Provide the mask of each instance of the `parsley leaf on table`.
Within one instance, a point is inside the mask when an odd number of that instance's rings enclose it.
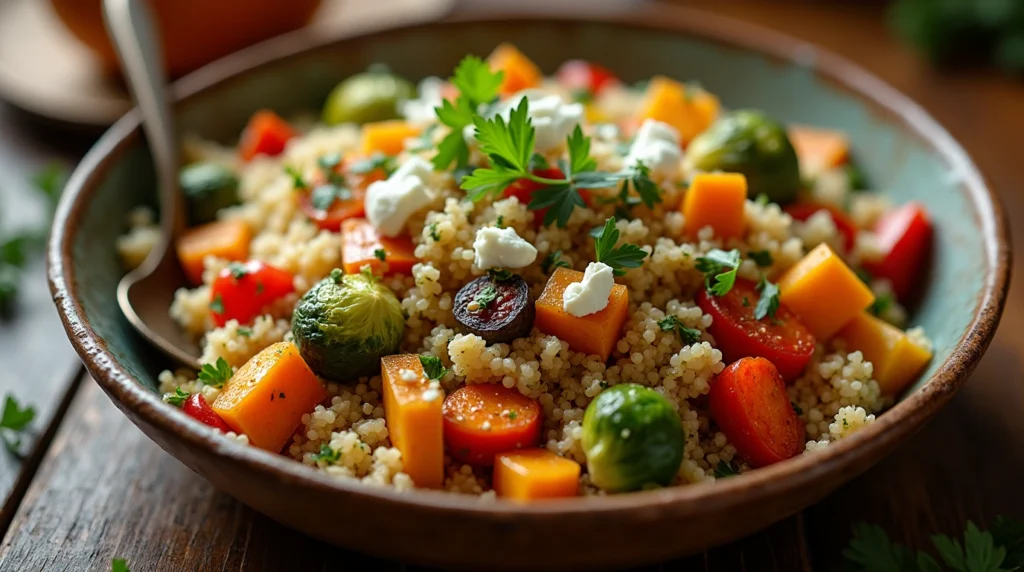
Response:
[[[934,535],[931,539],[944,563],[949,567],[958,572],[999,572],[1003,571],[1002,565],[1006,556],[1006,549],[995,545],[994,539],[991,533],[982,531],[972,522],[968,520],[964,538],[964,546],[957,540],[941,534]]]
[[[724,296],[731,290],[735,283],[740,263],[740,251],[736,249],[725,251],[718,249],[713,249],[703,256],[696,259],[696,269],[705,275],[705,287],[711,293],[717,296]]]
[[[463,134],[463,129],[473,123],[480,105],[494,102],[505,73],[492,71],[487,63],[475,56],[466,56],[456,68],[450,82],[461,92],[454,103],[445,99],[440,107],[435,108],[439,121],[450,128],[450,132],[446,135],[438,146],[438,152],[431,161],[436,171],[446,170],[454,161],[457,169],[468,167],[469,149]]]
[[[5,400],[4,407],[0,421],[0,434],[8,450],[17,455],[21,444],[21,435],[35,418],[35,409],[31,406],[21,407],[14,395],[8,394]]]
[[[690,345],[697,343],[701,340],[702,334],[700,330],[684,326],[675,315],[668,315],[663,319],[656,322],[661,330],[666,332],[671,331],[675,331],[684,345]]]
[[[648,253],[636,245],[627,243],[616,248],[615,246],[619,239],[620,234],[616,227],[615,218],[608,218],[600,234],[595,237],[596,259],[612,268],[616,276],[626,275],[626,268],[640,268]]]
[[[1011,569],[1024,569],[1024,521],[1020,521],[998,516],[990,530],[996,544],[1003,547],[1008,551],[1003,565]]]
[[[440,380],[448,371],[448,369],[444,367],[440,358],[432,355],[420,355],[419,358],[425,374],[429,380]]]
[[[113,558],[111,564],[111,572],[131,572],[127,564],[125,559],[121,558]]]
[[[233,371],[231,367],[223,357],[219,357],[215,364],[204,364],[201,369],[198,375],[198,379],[207,385],[219,388],[223,386],[233,376]]]
[[[777,285],[769,281],[762,275],[762,276],[756,287],[760,295],[758,302],[754,310],[754,318],[760,321],[766,317],[775,317],[779,307],[779,297],[780,293]]]

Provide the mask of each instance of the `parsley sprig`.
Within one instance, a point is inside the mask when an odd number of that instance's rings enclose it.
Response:
[[[162,400],[165,402],[176,407],[182,407],[185,401],[187,401],[192,395],[179,387],[172,393],[164,393]]]
[[[713,249],[703,256],[696,259],[696,269],[705,275],[705,288],[712,294],[716,296],[724,296],[731,290],[735,283],[741,260],[740,250],[734,249],[726,251],[718,249]]]
[[[968,520],[962,543],[958,540],[941,534],[930,537],[935,548],[946,568],[941,567],[934,557],[924,551],[917,551],[892,541],[884,530],[879,526],[860,523],[854,527],[854,537],[842,554],[848,565],[847,569],[862,572],[940,572],[945,569],[960,572],[1007,572],[1024,569],[1024,522],[998,516],[989,531],[984,531]]]
[[[443,364],[439,357],[431,355],[420,355],[419,358],[425,374],[429,380],[439,380],[447,374],[448,370]]]
[[[233,376],[233,371],[231,367],[223,357],[219,357],[215,364],[204,364],[201,369],[198,375],[198,379],[207,385],[219,388],[223,386]]]
[[[616,276],[622,276],[626,274],[626,269],[636,268],[640,267],[648,253],[636,245],[627,243],[616,247],[620,234],[616,227],[615,217],[607,219],[600,233],[595,236],[596,261],[606,264],[612,268]]]
[[[754,316],[756,320],[761,320],[767,317],[775,317],[779,307],[779,296],[780,292],[777,285],[769,281],[762,275],[762,276],[756,287],[760,295],[758,302],[754,310]]]
[[[668,315],[663,319],[656,322],[662,332],[668,332],[675,331],[684,345],[691,345],[700,342],[703,333],[698,329],[686,327],[675,315]]]
[[[492,71],[487,63],[475,56],[466,56],[456,68],[450,81],[461,93],[454,103],[448,100],[444,100],[441,107],[434,108],[439,120],[451,130],[438,145],[438,152],[431,161],[436,171],[447,170],[454,162],[457,170],[468,167],[469,149],[463,134],[463,128],[473,124],[481,105],[490,104],[496,100],[504,75],[501,71]]]

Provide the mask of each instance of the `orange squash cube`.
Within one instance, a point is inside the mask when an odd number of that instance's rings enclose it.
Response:
[[[430,488],[441,488],[444,478],[443,404],[444,390],[430,388],[418,354],[402,354],[381,357],[385,416],[391,443],[402,452],[403,471],[409,475],[417,487]],[[409,380],[403,379],[402,370],[409,370],[415,375],[415,379]]]
[[[194,285],[202,284],[202,276],[204,269],[204,259],[208,256],[213,256],[230,261],[240,261],[248,259],[249,247],[252,234],[248,225],[242,220],[227,220],[213,222],[188,229],[177,239],[176,250],[180,264],[187,279]]]
[[[849,143],[846,135],[841,131],[794,125],[788,129],[788,136],[796,151],[802,173],[813,175],[843,165],[849,161]]]
[[[389,120],[380,122],[368,123],[362,126],[361,152],[366,156],[370,156],[376,153],[392,156],[397,155],[403,151],[407,139],[417,137],[421,131],[421,127],[401,120]]]
[[[628,292],[625,286],[618,284],[614,286],[610,295],[608,305],[601,311],[580,318],[564,311],[563,293],[569,284],[582,281],[584,273],[560,267],[556,269],[549,279],[541,295],[536,301],[534,325],[543,332],[567,342],[574,351],[600,356],[602,360],[607,360],[621,336],[621,331],[628,314]]]
[[[662,76],[656,76],[649,83],[639,108],[636,125],[641,125],[645,119],[654,119],[668,124],[677,129],[684,145],[704,131],[717,119],[720,109],[719,100],[713,95],[701,89],[689,87],[682,83]]]
[[[714,229],[714,236],[724,240],[732,238],[742,238],[746,230],[745,209],[747,194],[747,183],[744,175],[737,173],[700,173],[694,177],[682,203],[682,210],[684,217],[684,231],[694,237],[703,227],[710,226]]]
[[[860,350],[865,359],[873,363],[873,376],[878,383],[884,395],[895,396],[902,392],[921,372],[933,356],[930,351],[913,342],[907,334],[898,328],[866,312],[861,312],[837,334],[846,341],[848,350]]]
[[[235,432],[247,435],[251,444],[260,448],[277,453],[286,445],[301,422],[302,416],[312,411],[316,405],[325,400],[328,394],[318,378],[309,368],[299,353],[298,348],[290,342],[280,342],[267,347],[242,366],[232,377],[212,404],[212,408]]]
[[[419,262],[414,253],[416,247],[409,236],[401,236],[392,238],[383,236],[366,219],[346,219],[341,225],[343,269],[348,274],[355,274],[368,264],[375,275],[412,274],[412,267]],[[384,260],[379,259],[380,250],[384,252]],[[384,272],[385,263],[388,271]]]
[[[543,75],[537,66],[517,48],[509,43],[503,43],[495,48],[487,60],[492,70],[504,72],[504,76],[499,91],[504,96],[508,96],[528,88],[532,88],[540,86],[543,79]]]
[[[783,275],[778,282],[781,303],[795,313],[811,331],[819,341],[827,340],[874,302],[875,295],[828,245],[821,244],[806,255]]]
[[[496,455],[493,477],[493,486],[498,496],[516,500],[530,500],[576,496],[581,468],[579,464],[545,449],[525,449]]]

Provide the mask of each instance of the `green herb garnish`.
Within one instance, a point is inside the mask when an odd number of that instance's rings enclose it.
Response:
[[[34,420],[36,412],[33,406],[22,407],[12,394],[7,394],[0,422],[0,434],[7,449],[18,456],[22,437],[29,425]]]
[[[231,367],[223,357],[219,357],[215,364],[204,364],[198,374],[198,379],[207,385],[218,388],[222,387],[233,376],[233,371]]]
[[[758,302],[754,310],[754,315],[755,319],[760,320],[766,317],[774,318],[779,308],[779,289],[777,285],[769,281],[762,275],[756,287],[760,295]]]
[[[882,294],[877,296],[875,300],[868,309],[873,315],[879,316],[888,310],[894,302],[892,294]]]
[[[548,274],[554,269],[561,267],[570,268],[570,264],[560,258],[562,254],[561,250],[555,250],[547,255],[542,262],[542,269],[543,273]]]
[[[316,462],[322,461],[328,464],[336,463],[340,458],[341,452],[333,449],[327,444],[322,444],[319,452],[312,455],[312,459]]]
[[[439,380],[445,376],[448,371],[444,366],[440,358],[432,355],[420,355],[419,358],[425,374],[428,379],[433,380]]]
[[[791,405],[795,413],[799,416],[799,415],[803,415],[804,413],[803,409],[793,402],[791,402]]]
[[[485,308],[497,298],[498,291],[493,285],[488,285],[484,287],[477,293],[472,302],[476,304],[478,310]]]
[[[492,269],[487,270],[487,274],[493,281],[498,282],[504,282],[512,279],[515,275],[510,271],[506,269],[502,268]]]
[[[352,164],[349,168],[350,172],[356,174],[366,174],[379,169],[383,171],[389,177],[397,168],[397,164],[396,157],[379,153],[375,153],[368,158],[363,159]]]
[[[599,236],[595,237],[596,260],[613,268],[615,276],[621,276],[626,274],[626,268],[639,268],[647,256],[647,252],[635,245],[627,243],[619,247],[615,247],[620,234],[616,227],[614,218],[608,218]]]
[[[684,326],[675,315],[669,315],[656,323],[663,332],[675,331],[678,336],[684,345],[691,345],[700,342],[702,335],[700,330]]]
[[[191,394],[183,390],[179,387],[172,393],[166,393],[162,396],[163,401],[176,407],[181,407],[187,399],[191,398]]]
[[[774,261],[770,252],[766,250],[760,250],[758,251],[751,251],[747,253],[747,258],[754,261],[758,266],[764,268],[772,266]]]
[[[237,334],[244,337],[250,337],[253,333],[252,329],[247,327],[241,327],[237,328]]]
[[[382,248],[378,248],[374,250],[374,256],[381,261],[386,261],[387,255],[386,251]]]
[[[243,278],[248,274],[248,270],[246,269],[245,265],[239,262],[230,262],[226,267],[231,275],[235,280],[239,280]]]
[[[434,242],[438,242],[442,239],[439,231],[437,222],[434,222],[429,225],[428,229],[430,237]]]
[[[294,189],[302,190],[307,188],[307,184],[301,172],[300,172],[294,167],[287,164],[284,168],[285,173],[292,179]]]
[[[435,108],[439,121],[451,129],[438,146],[438,152],[432,160],[435,170],[440,171],[446,170],[454,162],[457,169],[468,167],[469,149],[463,136],[463,128],[473,124],[480,105],[492,103],[497,97],[504,75],[502,71],[494,72],[486,62],[475,56],[466,56],[456,68],[450,81],[461,93],[454,103],[448,100],[444,100],[441,107]]]
[[[121,558],[114,558],[111,562],[111,572],[131,572],[127,564],[125,559]]]
[[[736,476],[739,474],[730,464],[720,460],[715,469],[714,473],[716,478],[726,478]]]
[[[310,203],[313,208],[322,212],[326,212],[337,200],[348,200],[352,198],[351,190],[347,187],[332,183],[327,183],[318,186],[313,189],[310,195]]]
[[[223,303],[223,299],[221,295],[217,294],[212,300],[210,304],[210,308],[213,313],[222,314],[226,311]]]
[[[724,296],[731,290],[735,283],[740,263],[740,251],[736,249],[725,251],[718,249],[713,249],[704,256],[696,258],[696,269],[705,275],[705,287],[711,293],[717,296]]]

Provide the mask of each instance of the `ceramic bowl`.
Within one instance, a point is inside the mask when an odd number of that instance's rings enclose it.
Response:
[[[1007,228],[998,202],[963,149],[917,105],[866,72],[830,54],[763,29],[685,8],[643,5],[624,15],[606,11],[580,20],[577,14],[512,15],[480,14],[347,38],[321,39],[300,33],[265,44],[212,64],[175,85],[180,130],[230,143],[254,111],[265,106],[286,113],[319,108],[333,84],[377,61],[408,77],[447,75],[465,53],[486,54],[501,40],[516,43],[550,74],[564,59],[581,57],[604,63],[629,82],[657,74],[698,79],[730,107],[758,107],[785,121],[836,127],[849,132],[856,155],[878,188],[890,190],[896,203],[919,199],[927,204],[937,228],[934,258],[912,321],[923,326],[935,342],[935,357],[918,383],[872,425],[816,454],[807,454],[739,477],[706,484],[603,497],[569,499],[523,505],[431,491],[400,493],[327,478],[289,459],[235,443],[162,402],[156,392],[156,374],[169,365],[140,339],[119,312],[113,296],[122,271],[113,247],[128,209],[153,200],[154,176],[135,113],[125,116],[101,139],[73,174],[57,214],[49,251],[49,273],[54,299],[72,341],[95,379],[124,413],[159,445],[221,489],[282,523],[354,550],[424,564],[466,567],[609,567],[661,561],[751,533],[808,506],[887,455],[944,405],[967,379],[995,332],[1010,275]]]

